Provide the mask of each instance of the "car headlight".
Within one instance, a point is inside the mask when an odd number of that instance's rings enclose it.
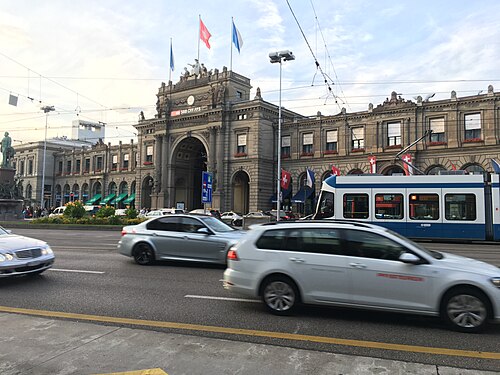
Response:
[[[42,249],[42,255],[46,255],[53,254],[53,253],[52,249],[48,246],[46,246],[46,247]]]
[[[493,277],[495,278],[491,278],[490,280],[493,284],[495,286],[498,288],[500,288],[500,277]]]
[[[13,259],[13,258],[12,254],[6,253],[8,254],[0,254],[0,262],[9,261]]]

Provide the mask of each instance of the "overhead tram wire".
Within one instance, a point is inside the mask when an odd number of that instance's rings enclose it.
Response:
[[[335,98],[335,102],[339,108],[340,110],[341,108],[338,102],[337,97],[334,93],[328,81],[327,76],[324,72],[315,55],[306,36],[288,0],[286,0],[288,6],[292,14],[307,45],[314,59],[316,67],[316,69],[320,71],[321,75],[323,76],[324,82],[330,94]]]

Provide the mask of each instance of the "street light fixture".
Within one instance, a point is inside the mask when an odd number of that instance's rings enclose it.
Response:
[[[48,122],[48,113],[55,110],[54,106],[45,106],[40,109],[43,110],[46,115],[45,133],[44,140],[42,171],[41,192],[40,202],[42,209],[45,208],[45,200],[44,202],[45,194],[45,189],[44,191],[45,183],[45,175],[46,153],[47,134]]]
[[[295,60],[295,57],[291,51],[287,50],[282,50],[284,51],[273,52],[269,54],[270,62],[273,63],[280,63],[279,95],[279,105],[278,124],[277,147],[277,172],[278,176],[277,181],[277,191],[276,195],[277,203],[277,213],[276,220],[279,221],[280,219],[281,193],[281,136],[282,108],[281,104],[282,82],[282,61],[288,61]]]

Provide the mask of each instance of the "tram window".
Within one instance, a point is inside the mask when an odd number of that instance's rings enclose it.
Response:
[[[333,193],[324,191],[321,195],[320,200],[318,212],[316,214],[315,218],[328,218],[333,216],[334,214],[334,195]]]
[[[409,217],[413,220],[439,220],[439,198],[438,194],[410,194],[409,211],[410,209]]]
[[[378,219],[403,219],[403,194],[375,194],[375,217]]]
[[[476,198],[474,194],[445,194],[445,216],[446,220],[476,220]]]
[[[368,205],[368,194],[345,194],[343,197],[343,218],[360,219],[364,219],[368,218],[369,214]]]

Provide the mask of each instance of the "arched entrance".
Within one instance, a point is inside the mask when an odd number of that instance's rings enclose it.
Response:
[[[201,189],[202,179],[202,172],[207,170],[207,150],[201,141],[194,137],[188,137],[180,142],[175,148],[172,156],[173,174],[173,199],[172,201],[175,207],[179,203],[183,203],[186,210],[190,210],[203,207],[201,200],[202,193]]]
[[[153,178],[150,176],[146,176],[143,181],[142,183],[141,194],[141,208],[151,209],[151,196],[153,185]],[[156,208],[158,207],[153,207]]]
[[[233,204],[232,202],[233,211],[238,213],[245,214],[249,212],[249,178],[248,174],[244,171],[238,171],[233,177],[232,185],[233,197]]]

